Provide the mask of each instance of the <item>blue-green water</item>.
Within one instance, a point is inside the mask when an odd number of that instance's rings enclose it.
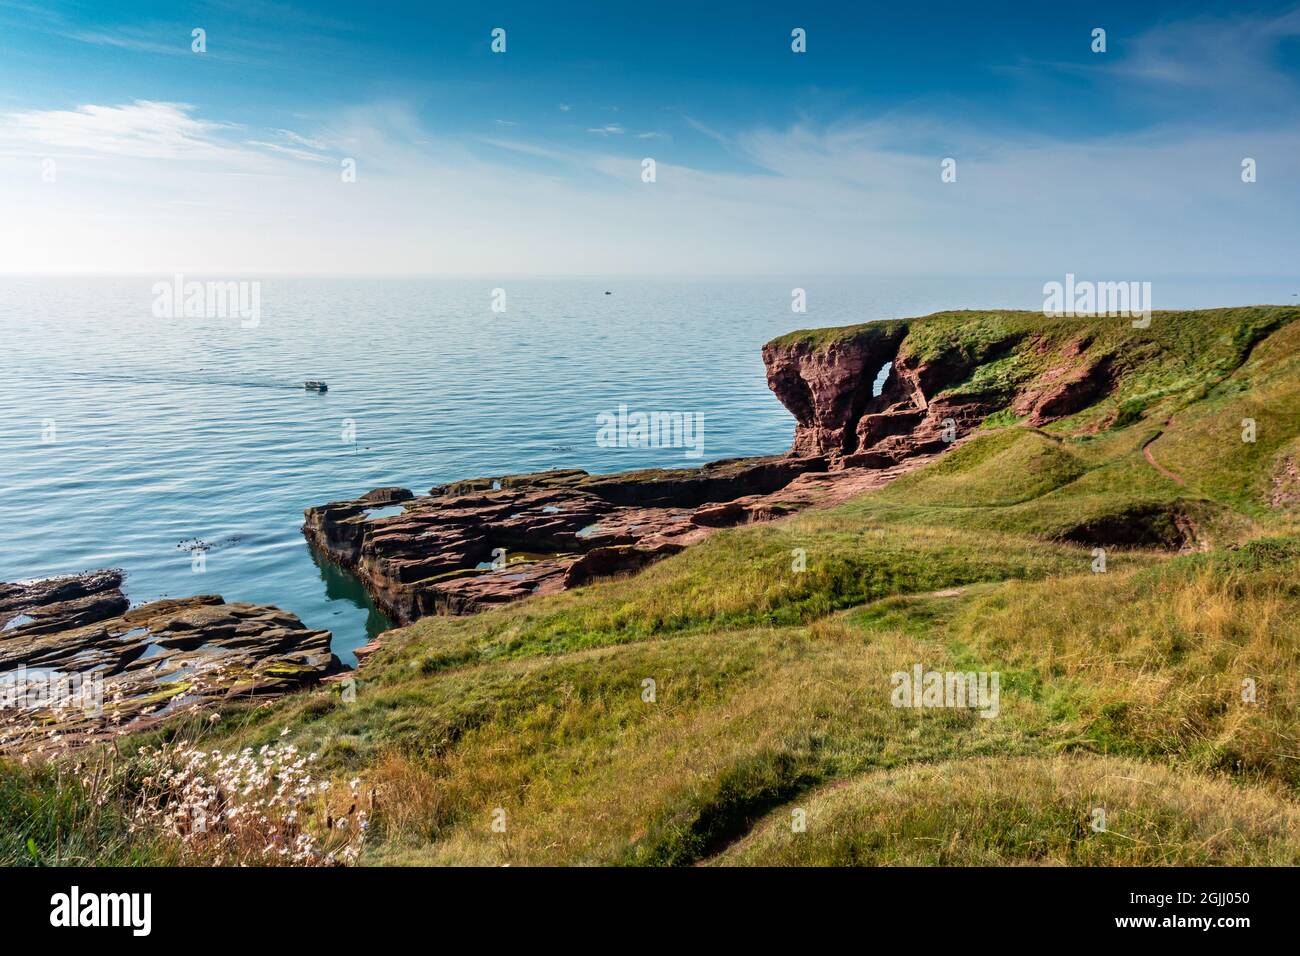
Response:
[[[158,319],[152,312],[154,276],[110,279],[0,278],[0,581],[114,566],[127,570],[127,592],[134,602],[199,593],[276,604],[334,633],[334,647],[344,660],[384,623],[349,576],[314,560],[299,530],[305,506],[355,496],[379,485],[401,485],[419,492],[455,478],[578,466],[596,472],[699,464],[680,449],[598,448],[596,415],[625,403],[633,410],[699,412],[704,415],[704,459],[784,451],[794,422],[767,389],[759,349],[767,339],[795,328],[841,324],[955,308],[1042,307],[1041,280],[439,280],[261,279],[261,324],[244,329],[238,318]],[[1158,308],[1295,301],[1293,282],[1181,282],[1155,286]],[[807,288],[808,314],[791,314],[791,288]],[[197,574],[187,544],[206,541],[205,569]],[[308,378],[325,379],[330,390],[320,395],[301,388]],[[506,312],[491,311],[493,288],[506,290]]]

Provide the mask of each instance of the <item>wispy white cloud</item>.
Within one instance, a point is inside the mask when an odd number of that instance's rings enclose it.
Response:
[[[624,128],[619,124],[606,124],[605,126],[587,129],[587,132],[600,135],[620,135],[625,132]]]
[[[1026,59],[1019,72],[1032,81],[1044,69],[1093,80],[1109,79],[1118,84],[1111,91],[1132,98],[1178,106],[1186,105],[1189,93],[1197,95],[1197,105],[1244,103],[1253,106],[1295,106],[1298,92],[1294,71],[1288,71],[1281,63],[1282,47],[1300,37],[1300,3],[1280,13],[1236,13],[1229,15],[1204,15],[1162,22],[1130,37],[1112,28],[1107,38],[1107,52],[1090,55],[1084,63],[1048,62]]]
[[[972,124],[897,115],[825,124],[804,122],[717,135],[737,161],[721,171],[686,162],[675,148],[657,146],[657,180],[642,182],[640,157],[611,135],[566,146],[512,136],[461,138],[434,136],[408,105],[395,100],[351,108],[316,127],[249,138],[237,122],[207,118],[187,104],[140,101],[132,104],[10,114],[0,119],[0,202],[13,229],[0,231],[0,261],[13,270],[412,273],[712,273],[1089,274],[1133,279],[1168,272],[1238,274],[1291,271],[1300,251],[1290,212],[1300,205],[1300,185],[1283,173],[1300,149],[1300,130],[1277,128],[1224,133],[1198,127],[1083,142],[1039,136],[1009,139]],[[958,163],[958,182],[944,184],[933,142],[942,134]],[[34,156],[67,151],[57,183],[42,183]],[[357,182],[346,183],[328,166],[342,155],[357,159]],[[1242,184],[1238,164],[1244,155],[1259,160],[1260,182]]]
[[[683,115],[682,119],[689,127],[718,142],[727,145],[729,142],[728,138],[720,132],[710,127],[689,115]]]
[[[291,143],[305,147],[314,150],[325,150],[329,147],[323,141],[317,138],[307,137],[288,129],[275,129],[273,131]]]
[[[523,155],[555,161],[571,161],[574,154],[569,151],[539,145],[519,140],[508,140],[491,137],[480,137],[475,142]]]
[[[309,137],[292,130],[280,128],[269,130],[280,138],[280,142],[256,139],[243,140],[243,145],[269,151],[279,155],[307,162],[319,163],[327,161],[331,158],[328,154],[329,146],[324,140],[318,137]]]
[[[241,152],[220,139],[218,133],[234,128],[231,124],[199,119],[193,116],[194,108],[191,104],[137,100],[130,104],[110,106],[88,104],[69,110],[33,110],[13,112],[0,117],[0,141],[10,146],[25,144],[41,150],[80,152],[157,159],[193,159],[234,160]]]
[[[192,55],[191,42],[192,38],[188,32],[181,31],[176,33],[174,42],[167,42],[165,30],[148,32],[130,29],[125,29],[112,33],[89,31],[70,31],[61,33],[65,38],[88,44],[162,55]]]
[[[245,140],[244,144],[301,160],[311,162],[322,162],[330,158],[320,153],[260,140]]]
[[[1300,6],[1279,15],[1236,15],[1229,17],[1200,17],[1161,24],[1137,36],[1115,62],[1114,71],[1122,75],[1149,82],[1223,91],[1249,88],[1262,93],[1278,83],[1292,92],[1295,88],[1294,79],[1278,67],[1276,56],[1279,43],[1300,36]]]

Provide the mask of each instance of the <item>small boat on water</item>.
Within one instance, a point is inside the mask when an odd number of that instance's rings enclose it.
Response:
[[[320,380],[307,380],[304,384],[304,388],[311,391],[324,392],[328,390],[327,382]]]

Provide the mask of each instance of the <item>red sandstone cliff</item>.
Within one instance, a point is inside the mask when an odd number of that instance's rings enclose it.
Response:
[[[907,321],[878,322],[846,329],[796,333],[771,341],[763,349],[769,387],[797,419],[792,456],[827,455],[833,467],[886,467],[917,455],[940,451],[981,424],[990,414],[1003,410],[1036,425],[1073,413],[1111,388],[1111,360],[1087,355],[1087,339],[1030,336],[1017,327],[982,322],[979,335],[971,336],[972,320],[955,315],[950,339],[935,334],[935,318],[927,319],[925,340],[915,342]],[[874,394],[874,383],[888,364],[888,375],[879,394]]]

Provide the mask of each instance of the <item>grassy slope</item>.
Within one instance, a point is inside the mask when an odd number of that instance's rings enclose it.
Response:
[[[1297,660],[1300,655],[1300,542],[1292,515],[1268,506],[1271,479],[1300,436],[1300,311],[1245,309],[1155,317],[1150,330],[1132,330],[1121,320],[1049,320],[1017,313],[958,313],[910,322],[906,347],[921,355],[954,341],[980,362],[965,388],[1028,380],[1086,338],[1082,360],[1107,354],[1123,376],[1115,393],[1069,420],[1035,431],[995,415],[984,433],[926,469],[840,507],[723,533],[638,575],[466,619],[429,619],[396,633],[366,670],[354,704],[325,689],[256,708],[232,708],[216,729],[184,728],[220,749],[288,740],[321,753],[321,769],[341,781],[359,775],[382,792],[366,863],[1300,863]],[[0,798],[0,830],[35,834],[42,857],[125,863],[165,851],[120,833],[108,808],[87,838],[73,798],[54,800],[48,772],[10,767]],[[937,670],[1000,671],[1002,711],[992,720],[968,711],[894,709],[889,675],[918,663]],[[1206,553],[1109,549],[1106,574],[1092,574],[1092,545],[1078,531],[1174,513],[1193,518]],[[23,839],[0,844],[2,857],[19,863],[30,855]],[[1086,825],[1093,807],[1107,807],[1109,833],[1095,833]],[[1257,419],[1257,443],[1241,443],[1241,418]],[[807,832],[791,833],[791,810],[807,812]],[[823,346],[843,331],[795,333]],[[1142,455],[1147,450],[1183,483],[1162,476]],[[508,814],[504,834],[489,827],[496,807]],[[792,571],[792,550],[807,551],[807,571]],[[1257,702],[1242,702],[1243,680],[1256,683]],[[655,701],[643,701],[644,680],[655,681]]]

